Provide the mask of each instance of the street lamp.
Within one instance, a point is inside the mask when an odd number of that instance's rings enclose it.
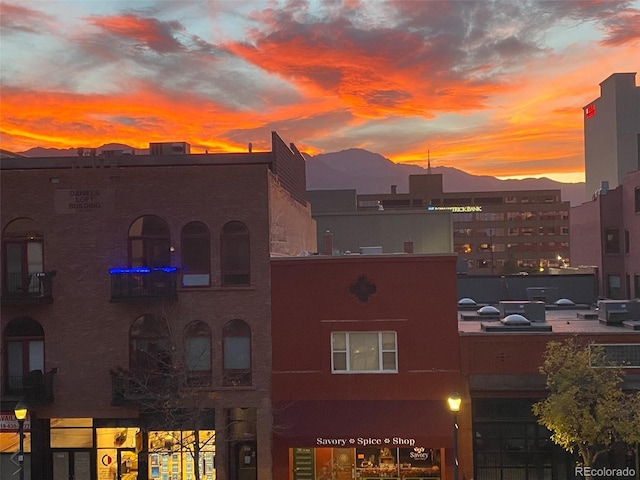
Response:
[[[19,444],[19,452],[18,456],[19,468],[19,479],[24,480],[24,422],[27,416],[28,411],[27,407],[24,403],[20,402],[14,407],[14,413],[16,418],[18,422]]]
[[[456,391],[449,396],[447,400],[449,409],[453,415],[453,440],[454,462],[454,480],[459,480],[459,472],[458,449],[458,429],[457,414],[460,410],[461,402],[462,400],[460,396]]]

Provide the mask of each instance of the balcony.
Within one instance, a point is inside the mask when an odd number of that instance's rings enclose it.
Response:
[[[2,305],[28,305],[49,304],[53,302],[52,291],[53,278],[56,276],[56,270],[48,272],[42,272],[32,273],[25,275],[18,273],[8,274],[1,300]]]
[[[21,376],[11,376],[3,377],[2,382],[2,392],[1,397],[2,401],[22,401],[30,405],[45,405],[53,403],[54,399],[53,390],[53,379],[58,369],[53,369],[43,374],[40,370],[35,370]]]
[[[155,268],[139,267],[134,268],[116,268],[110,270],[111,282],[111,297],[110,301],[113,303],[138,303],[152,301],[173,301],[177,300],[177,269],[174,267],[159,267]]]
[[[112,406],[135,406],[147,408],[153,408],[165,404],[169,400],[177,399],[178,393],[178,380],[175,375],[169,373],[153,372],[141,372],[124,370],[119,368],[110,371],[112,384]]]

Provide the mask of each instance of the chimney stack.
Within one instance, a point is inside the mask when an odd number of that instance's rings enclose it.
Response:
[[[397,194],[397,185],[391,185],[391,194]]]
[[[328,230],[324,233],[323,238],[323,246],[322,253],[323,255],[332,256],[333,254],[333,234],[329,231]]]
[[[414,253],[413,248],[413,242],[409,240],[404,242],[404,253]]]

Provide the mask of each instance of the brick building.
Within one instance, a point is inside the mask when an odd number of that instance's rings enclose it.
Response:
[[[470,420],[470,408],[460,371],[459,342],[457,328],[455,255],[384,254],[380,255],[321,256],[293,259],[273,259],[272,264],[273,399],[274,411],[274,478],[296,480],[306,479],[453,478],[453,419],[445,400],[454,390],[463,394],[463,407],[460,414],[460,478],[472,478]]]
[[[3,416],[10,418],[17,400],[27,402],[30,414],[26,442],[27,478],[57,480],[190,478],[197,471],[206,479],[271,479],[271,421],[270,256],[293,256],[316,249],[316,230],[306,201],[304,159],[292,143],[289,147],[273,132],[271,152],[189,155],[187,149],[156,149],[154,155],[83,156],[58,158],[2,158],[2,232],[1,395]],[[16,451],[17,436],[11,422],[1,434],[3,452]],[[6,454],[2,455],[2,478],[16,470]]]

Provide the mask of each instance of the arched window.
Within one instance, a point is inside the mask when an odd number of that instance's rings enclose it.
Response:
[[[211,255],[210,250],[210,235],[209,230],[206,225],[200,222],[191,222],[183,227],[181,237],[182,267],[182,286],[186,287],[193,286],[210,286],[210,281]]]
[[[251,385],[251,331],[249,325],[241,320],[235,319],[226,323],[223,329],[223,384],[229,386],[242,386]]]
[[[143,315],[136,320],[132,325],[130,329],[130,364],[131,368],[135,373],[144,375],[163,374],[170,372],[172,364],[170,335],[166,321],[153,315]]]
[[[222,286],[245,285],[250,285],[250,245],[249,232],[244,223],[237,221],[231,221],[224,225],[221,237],[221,259],[222,281]]]
[[[41,325],[35,320],[29,317],[17,317],[10,321],[5,328],[3,336],[6,355],[5,374],[6,381],[5,388],[13,394],[23,394],[28,386],[30,376],[35,375],[41,378],[44,373],[44,331]]]
[[[44,269],[43,260],[43,234],[41,229],[34,221],[24,218],[13,220],[4,230],[2,238],[4,262],[3,273],[3,283],[6,293],[40,294],[40,281],[39,276],[43,274]]]
[[[188,324],[185,329],[184,334],[185,367],[186,373],[187,383],[191,385],[202,386],[211,384],[211,331],[209,327],[205,322],[199,321],[195,321]]]
[[[170,235],[168,226],[164,220],[156,216],[151,215],[148,215],[137,218],[132,224],[129,229],[129,267],[167,267],[171,265],[170,244]]]

